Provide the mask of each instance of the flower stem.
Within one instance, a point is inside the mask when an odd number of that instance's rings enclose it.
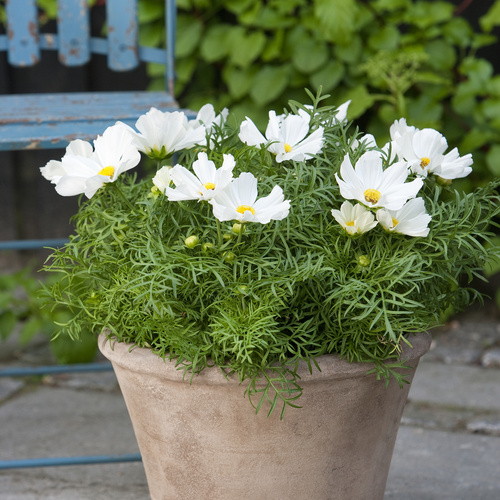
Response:
[[[117,191],[123,199],[126,204],[131,211],[134,211],[134,207],[133,206],[125,196],[121,189],[119,187],[116,182],[113,182],[111,183],[115,190],[117,190]]]
[[[218,245],[219,249],[222,245],[223,240],[222,237],[220,222],[218,219],[216,219],[217,231]]]

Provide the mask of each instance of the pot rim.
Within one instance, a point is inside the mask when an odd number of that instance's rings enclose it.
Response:
[[[98,337],[98,346],[102,354],[116,366],[138,373],[142,373],[183,383],[191,378],[191,373],[185,370],[183,366],[162,358],[155,353],[151,349],[138,347],[137,345],[120,342],[111,337],[109,333],[103,332]],[[328,354],[314,358],[321,371],[316,370],[313,364],[312,375],[306,362],[300,359],[297,371],[300,377],[300,384],[309,380],[338,379],[368,376],[367,374],[374,366],[370,363],[350,362],[344,359],[340,359],[337,354]],[[402,347],[402,352],[399,358],[411,366],[416,366],[419,359],[429,350],[432,338],[428,332],[421,332],[411,336],[407,339],[411,347],[404,343]],[[198,384],[242,384],[235,374],[225,375],[218,366],[204,368],[200,373],[193,374],[192,381]]]

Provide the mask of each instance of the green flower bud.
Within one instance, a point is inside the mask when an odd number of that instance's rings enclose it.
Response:
[[[213,247],[214,246],[213,243],[207,242],[202,245],[202,250],[206,252],[211,250]]]
[[[231,263],[233,262],[235,258],[235,254],[234,253],[229,251],[224,253],[224,261],[227,263]]]
[[[224,233],[223,235],[223,239],[226,241],[228,241],[232,239],[233,237],[233,235],[228,233]]]
[[[185,244],[188,248],[192,249],[198,244],[199,240],[199,239],[197,236],[193,235],[185,239]]]
[[[232,231],[236,234],[238,234],[243,233],[244,229],[244,225],[240,223],[234,223],[232,229]]]
[[[452,181],[451,179],[445,179],[438,176],[436,176],[436,180],[438,184],[443,186],[447,186],[451,185]]]
[[[367,267],[371,262],[371,260],[365,255],[359,255],[357,259],[358,264],[363,267]]]

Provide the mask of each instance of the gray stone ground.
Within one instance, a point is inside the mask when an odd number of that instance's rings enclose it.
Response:
[[[496,310],[486,309],[460,316],[435,333],[431,350],[420,363],[403,417],[396,445],[386,490],[385,500],[500,500],[500,319]],[[33,380],[0,377],[0,461],[27,458],[132,453],[138,452],[128,414],[112,373],[62,375]],[[38,468],[0,471],[0,499],[5,500],[139,500],[148,498],[146,479],[140,462],[118,464]],[[18,364],[51,361],[45,349],[33,344],[29,350],[19,351],[15,344],[5,342],[0,344],[0,369]],[[273,499],[281,500],[274,493]]]

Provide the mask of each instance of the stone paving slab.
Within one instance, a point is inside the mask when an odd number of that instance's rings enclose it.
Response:
[[[399,431],[386,489],[384,500],[500,500],[500,437],[495,437],[427,430],[402,426]]]
[[[450,407],[483,409],[500,411],[500,370],[494,369],[485,369],[478,366],[456,365],[446,365],[441,363],[429,362],[424,357],[416,372],[409,395],[410,401],[432,403]]]

